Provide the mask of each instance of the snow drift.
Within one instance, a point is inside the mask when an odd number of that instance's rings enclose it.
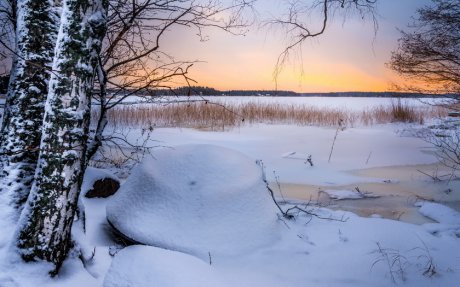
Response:
[[[189,255],[177,252],[173,252],[157,248],[142,246],[131,246],[122,250],[115,256],[107,275],[104,280],[104,287],[122,287],[129,286],[146,287],[150,286],[173,287],[192,287],[215,286],[222,286],[223,282],[219,282],[218,277],[213,274],[213,268],[208,264],[196,258]]]
[[[255,162],[236,151],[211,145],[184,145],[171,149],[164,149],[157,152],[154,157],[148,157],[134,169],[131,175],[107,205],[107,219],[116,230],[136,242],[192,254],[207,260],[209,256],[217,254],[236,254],[269,244],[277,239],[279,231],[276,210],[262,180],[262,172]]]

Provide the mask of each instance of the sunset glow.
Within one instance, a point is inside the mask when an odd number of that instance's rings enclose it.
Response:
[[[234,36],[218,31],[209,31],[209,40],[201,43],[194,34],[184,31],[179,31],[167,41],[166,48],[179,59],[198,60],[203,62],[195,64],[190,73],[191,77],[197,81],[196,85],[207,86],[222,90],[243,89],[269,89],[292,90],[298,92],[378,91],[386,91],[403,81],[385,65],[391,58],[391,51],[395,49],[400,35],[397,29],[406,29],[417,9],[427,4],[429,0],[385,0],[378,7],[378,18],[379,28],[375,34],[373,23],[363,21],[358,17],[347,18],[344,23],[343,18],[332,19],[325,34],[317,38],[305,42],[301,50],[291,57],[276,82],[273,75],[277,58],[285,46],[282,33],[265,29],[252,28],[245,36]],[[263,3],[267,9],[276,4],[276,0],[268,0]],[[177,39],[181,39],[181,44],[177,45]],[[183,43],[187,43],[185,50]]]

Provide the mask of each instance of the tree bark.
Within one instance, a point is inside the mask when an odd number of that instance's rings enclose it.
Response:
[[[45,260],[54,264],[56,274],[67,255],[71,244],[70,232],[78,201],[84,171],[90,118],[90,104],[92,84],[98,56],[106,29],[106,13],[108,4],[108,0],[64,0],[63,4],[61,20],[53,66],[54,71],[51,77],[49,91],[46,103],[39,159],[34,184],[20,220],[17,245],[19,253],[25,261]]]
[[[103,133],[108,123],[107,114],[107,76],[103,67],[100,58],[97,68],[97,75],[99,86],[99,99],[100,113],[96,129],[92,138],[89,142],[87,151],[86,155],[86,159],[87,163],[91,160],[98,150],[102,145],[103,141]]]
[[[44,104],[48,90],[48,86],[57,32],[58,12],[53,0],[19,0],[18,5],[18,14],[16,28],[16,53],[10,80],[0,135],[0,164],[2,168],[0,175],[0,192],[8,192],[16,208],[21,207],[27,199],[32,183],[38,158],[44,110]]]

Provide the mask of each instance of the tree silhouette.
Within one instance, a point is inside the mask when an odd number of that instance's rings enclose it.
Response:
[[[458,94],[460,91],[460,2],[457,0],[433,0],[433,5],[423,7],[417,11],[417,16],[410,27],[412,31],[410,32],[401,31],[401,36],[398,47],[393,53],[389,64],[390,68],[394,70],[409,80],[415,81],[424,82],[424,87],[420,88],[409,87],[412,89],[440,93],[451,93]]]

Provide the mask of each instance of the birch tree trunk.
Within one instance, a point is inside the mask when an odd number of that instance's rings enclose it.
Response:
[[[68,253],[71,243],[70,233],[84,172],[90,117],[90,103],[92,83],[98,56],[106,29],[106,13],[108,4],[108,0],[64,0],[63,4],[61,20],[53,66],[54,71],[51,77],[49,91],[45,107],[45,113],[38,165],[34,183],[19,223],[17,248],[24,261],[44,260],[53,263],[57,272]]]
[[[58,12],[53,0],[18,0],[18,14],[16,26],[16,53],[9,86],[0,135],[0,164],[2,168],[0,175],[0,192],[7,192],[16,207],[21,207],[27,199],[32,183],[38,158],[44,110],[44,105],[46,98],[58,26]]]
[[[102,145],[103,141],[103,133],[108,123],[107,114],[107,109],[106,105],[107,101],[107,75],[103,67],[102,63],[99,58],[99,62],[97,68],[97,77],[99,85],[99,99],[100,113],[95,132],[93,137],[89,140],[88,148],[86,154],[86,159],[87,163],[91,160],[98,150]]]

